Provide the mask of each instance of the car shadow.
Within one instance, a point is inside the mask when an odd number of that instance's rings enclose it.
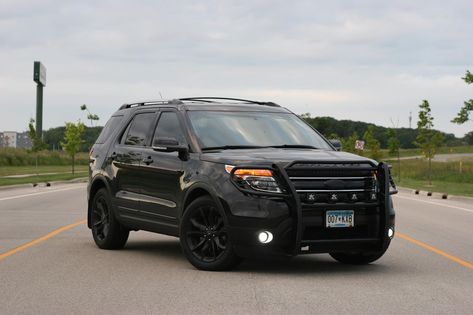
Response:
[[[379,263],[375,263],[367,265],[348,265],[337,262],[326,254],[313,254],[311,255],[303,255],[290,258],[280,258],[276,257],[272,259],[264,258],[256,258],[249,260],[245,260],[237,269],[238,272],[254,272],[268,274],[323,274],[334,273],[338,274],[345,273],[371,273],[383,273],[390,267]]]
[[[290,258],[282,257],[253,257],[244,260],[233,272],[242,273],[279,274],[322,274],[333,273],[337,274],[346,273],[367,273],[372,274],[383,273],[394,268],[400,268],[394,266],[383,264],[382,260],[368,265],[351,265],[341,264],[325,254],[320,255],[303,255]],[[182,251],[178,239],[168,238],[170,239],[150,240],[136,240],[129,242],[123,250],[129,252],[136,252],[146,256],[152,256],[161,259],[168,259],[174,261],[185,262],[189,269],[194,269],[187,261]]]
[[[186,259],[180,248],[179,240],[169,238],[171,239],[157,240],[141,240],[129,241],[125,247],[121,251],[133,251],[155,256],[159,256],[175,260],[181,260],[185,261]]]

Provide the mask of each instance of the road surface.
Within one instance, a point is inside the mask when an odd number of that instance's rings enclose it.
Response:
[[[264,261],[258,260],[244,262],[237,270],[230,272],[199,272],[189,264],[181,253],[177,239],[144,232],[133,232],[125,249],[117,251],[98,250],[84,222],[86,205],[84,184],[69,184],[59,186],[8,190],[0,191],[0,314],[236,314],[312,314],[316,313],[393,314],[415,313],[430,314],[450,313],[473,314],[473,204],[447,200],[439,200],[403,193],[394,198],[397,211],[397,234],[387,254],[376,263],[365,266],[350,266],[339,264],[326,255],[299,256],[291,260]]]
[[[433,157],[432,161],[439,162],[449,162],[465,160],[469,160],[473,159],[473,153],[452,153],[448,154],[437,154]],[[411,156],[401,157],[400,160],[421,159],[425,157],[421,155],[416,155],[418,156]],[[392,161],[396,158],[392,157],[391,159]]]

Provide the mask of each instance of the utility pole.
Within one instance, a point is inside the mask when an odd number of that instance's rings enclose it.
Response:
[[[412,111],[410,111],[409,118],[409,126],[410,130],[412,127],[411,123],[412,125]]]
[[[34,61],[34,71],[33,80],[37,83],[36,96],[36,134],[38,138],[42,139],[42,133],[43,111],[43,87],[46,86],[46,69],[44,65],[38,61]]]

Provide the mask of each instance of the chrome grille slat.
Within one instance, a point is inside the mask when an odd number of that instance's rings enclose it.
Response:
[[[369,176],[363,176],[359,177],[290,177],[291,180],[329,180],[333,179],[338,180],[362,180],[367,179],[372,177]]]
[[[308,193],[313,192],[321,192],[325,193],[338,192],[370,192],[370,190],[360,189],[328,189],[326,190],[296,190],[296,192]]]

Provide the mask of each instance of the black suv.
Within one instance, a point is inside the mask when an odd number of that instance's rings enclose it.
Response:
[[[375,261],[385,253],[394,235],[395,213],[390,195],[396,191],[387,165],[359,156],[339,151],[336,141],[329,141],[289,110],[274,103],[212,97],[192,98],[125,104],[111,117],[91,150],[88,192],[88,226],[98,247],[105,249],[118,249],[124,246],[131,230],[145,230],[179,237],[183,253],[196,268],[207,270],[231,269],[244,258],[254,255],[281,255],[290,256],[309,253],[328,253],[341,263],[364,264]]]

